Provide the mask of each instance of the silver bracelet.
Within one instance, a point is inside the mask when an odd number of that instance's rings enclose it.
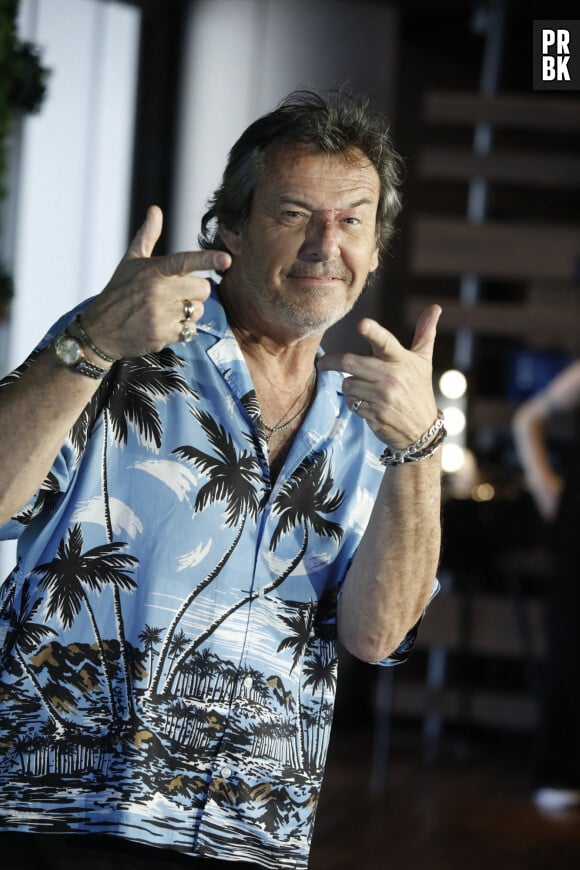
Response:
[[[381,465],[388,466],[423,460],[433,455],[441,446],[447,435],[444,423],[443,412],[438,409],[437,418],[429,429],[415,442],[402,449],[393,449],[387,446],[380,457]]]
[[[79,331],[81,338],[92,351],[98,356],[105,361],[112,364],[118,361],[116,359],[111,357],[95,345],[87,333],[82,323],[80,313],[75,318],[75,322]]]

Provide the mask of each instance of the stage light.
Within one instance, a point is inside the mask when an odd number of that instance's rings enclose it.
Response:
[[[473,488],[472,493],[473,499],[480,502],[489,501],[495,497],[495,489],[492,484],[486,483],[480,483]]]
[[[443,407],[443,411],[445,422],[445,428],[450,436],[458,435],[465,430],[466,424],[466,417],[464,411],[460,408],[453,406]]]
[[[461,397],[466,393],[467,387],[467,381],[464,375],[461,371],[454,369],[450,369],[441,374],[439,381],[439,388],[442,395],[449,399],[457,399]]]
[[[457,444],[451,443],[443,444],[442,451],[442,470],[447,473],[453,473],[459,471],[463,466],[465,459],[465,452],[464,448]]]

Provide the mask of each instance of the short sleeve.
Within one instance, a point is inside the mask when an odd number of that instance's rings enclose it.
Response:
[[[370,664],[386,667],[390,667],[404,663],[409,657],[415,644],[420,628],[422,622],[427,612],[429,606],[431,602],[438,593],[440,589],[440,583],[436,577],[434,581],[430,598],[426,608],[417,622],[409,631],[399,646],[387,658],[374,662],[370,662]]]

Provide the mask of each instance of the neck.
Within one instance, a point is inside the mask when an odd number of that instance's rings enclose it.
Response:
[[[255,316],[250,305],[241,312],[239,307],[233,303],[225,285],[220,290],[230,326],[239,343],[251,376],[268,440],[271,471],[274,475],[288,448],[294,435],[308,410],[315,391],[316,378],[315,359],[321,336],[296,337],[280,334],[280,331],[272,330]]]
[[[271,323],[266,321],[255,311],[250,299],[246,299],[243,306],[239,305],[238,294],[229,292],[229,282],[224,278],[220,286],[220,293],[229,324],[236,337],[249,366],[259,366],[267,372],[280,372],[284,378],[300,380],[304,374],[307,376],[313,365],[323,333],[305,335],[297,334],[280,322]]]
[[[266,440],[269,441],[275,434],[286,431],[304,416],[309,406],[311,401],[316,379],[316,371],[314,367],[303,389],[295,398],[292,403],[276,422],[269,423],[262,417],[262,421],[267,433]]]

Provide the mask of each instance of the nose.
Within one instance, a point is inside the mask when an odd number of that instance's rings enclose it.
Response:
[[[337,230],[334,220],[328,215],[313,214],[306,228],[304,240],[299,252],[299,259],[308,262],[325,262],[336,258],[340,252]]]

